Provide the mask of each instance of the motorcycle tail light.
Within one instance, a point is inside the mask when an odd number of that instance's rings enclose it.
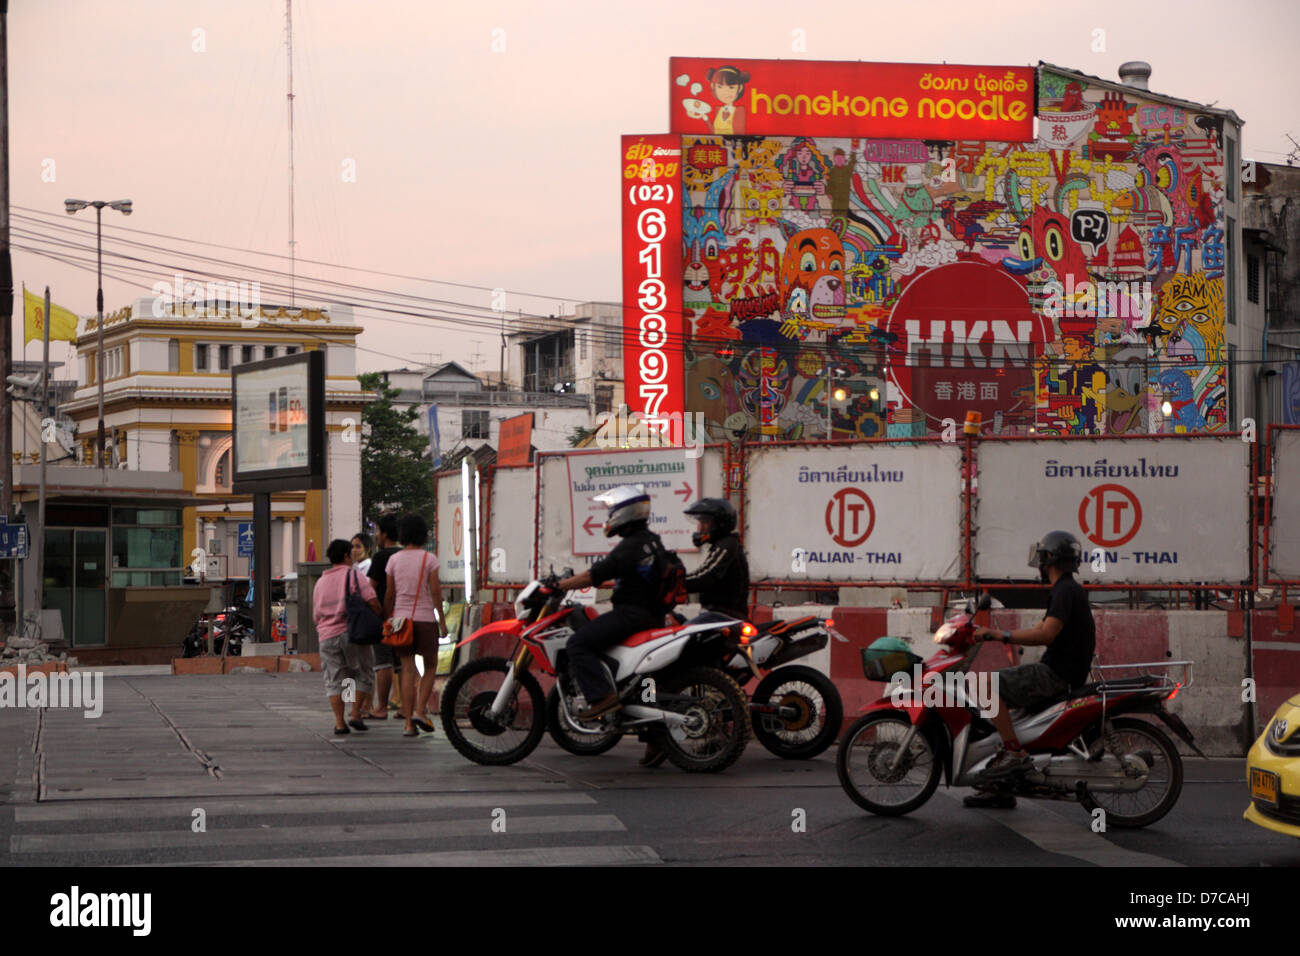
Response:
[[[748,644],[753,637],[757,635],[757,630],[752,624],[746,623],[741,627],[741,633],[740,644]]]
[[[1181,682],[1177,682],[1173,690],[1167,695],[1166,699],[1171,700],[1175,698],[1179,692],[1182,686]]]
[[[216,618],[217,622],[224,622],[226,615],[224,614],[218,614]]]
[[[826,619],[824,622],[825,626],[832,629],[835,625],[834,619]]]

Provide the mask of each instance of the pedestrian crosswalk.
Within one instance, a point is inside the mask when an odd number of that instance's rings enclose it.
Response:
[[[14,829],[8,845],[8,865],[148,865],[315,866],[635,865],[661,862],[654,848],[625,842],[626,827],[617,816],[603,811],[591,795],[574,791],[530,792],[463,792],[113,800],[59,801],[14,807]]]

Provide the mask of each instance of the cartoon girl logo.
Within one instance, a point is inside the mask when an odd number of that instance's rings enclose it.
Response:
[[[708,70],[706,76],[715,97],[722,105],[718,110],[712,122],[712,132],[718,135],[743,135],[745,131],[745,109],[735,104],[741,101],[746,85],[750,80],[750,75],[734,66],[724,65]]]

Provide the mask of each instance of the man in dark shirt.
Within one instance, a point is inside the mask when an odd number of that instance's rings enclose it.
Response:
[[[387,582],[386,568],[389,558],[401,549],[397,544],[398,523],[395,515],[383,515],[377,522],[376,542],[379,548],[372,557],[368,575],[382,608]],[[395,675],[400,674],[401,662],[390,646],[382,644],[374,645],[374,666],[376,682],[376,700],[373,708],[366,716],[371,719],[384,719],[388,717],[389,701]]]
[[[737,520],[736,510],[728,500],[716,498],[703,498],[684,512],[699,519],[699,531],[692,537],[696,546],[708,545],[703,561],[696,570],[687,575],[686,586],[688,592],[700,594],[700,603],[703,609],[743,620],[748,618],[749,576],[746,556],[735,531]]]
[[[1082,559],[1082,547],[1076,538],[1067,532],[1054,530],[1033,546],[1029,565],[1037,567],[1043,580],[1051,584],[1048,609],[1041,623],[1032,628],[999,632],[989,628],[976,628],[976,638],[1026,646],[1047,646],[1041,661],[998,671],[998,689],[1002,704],[992,718],[1004,745],[983,773],[986,778],[993,779],[1024,771],[1033,764],[1017,740],[1009,712],[1012,707],[1029,707],[1063,697],[1087,681],[1095,648],[1095,626],[1085,590],[1073,576]],[[1014,806],[1014,799],[997,794],[966,799],[967,805]]]
[[[649,530],[650,507],[649,498],[643,487],[625,485],[594,497],[609,508],[604,528],[606,536],[620,535],[622,539],[609,554],[595,562],[587,571],[554,583],[562,590],[580,589],[611,580],[617,581],[612,597],[612,610],[596,618],[577,631],[566,644],[570,669],[589,706],[574,715],[585,722],[622,706],[615,688],[611,688],[600,652],[621,642],[636,632],[663,626],[666,609],[660,597],[660,585],[666,551],[659,537]]]

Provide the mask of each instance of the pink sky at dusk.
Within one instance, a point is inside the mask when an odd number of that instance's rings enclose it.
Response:
[[[545,314],[584,300],[616,300],[620,293],[618,158],[620,134],[667,131],[670,56],[1033,65],[1040,59],[1113,80],[1120,62],[1140,58],[1153,64],[1152,91],[1234,110],[1245,122],[1241,156],[1280,164],[1300,136],[1295,38],[1300,35],[1300,5],[1288,0],[1244,4],[1100,2],[1084,5],[983,2],[911,4],[865,2],[599,3],[294,0],[295,163],[298,257],[428,278],[421,282],[300,263],[299,303],[314,302],[312,276],[449,301],[448,310],[474,313],[491,326],[492,288],[506,288],[506,309]],[[113,241],[120,235],[168,247],[169,240],[116,232],[116,225],[280,255],[288,254],[285,8],[283,0],[11,1],[9,15],[10,171],[16,247],[33,244],[23,231],[87,241],[26,218],[36,208],[93,233],[93,210],[64,217],[63,199],[133,199],[136,213],[128,219],[105,209],[105,268],[115,270],[114,250],[170,263],[172,252],[127,250]],[[467,327],[463,317],[393,321],[362,310],[361,370],[454,359],[483,372],[497,369],[498,336],[490,327]],[[55,301],[83,315],[94,311],[95,274],[14,249],[15,285],[51,286]],[[118,308],[172,274],[162,267],[136,285],[105,278],[106,309]],[[287,264],[242,252],[187,246],[187,250],[283,270]],[[56,343],[51,357],[65,361],[70,349]],[[1098,30],[1104,31],[1105,52],[1093,52]],[[801,30],[807,51],[791,49]]]

